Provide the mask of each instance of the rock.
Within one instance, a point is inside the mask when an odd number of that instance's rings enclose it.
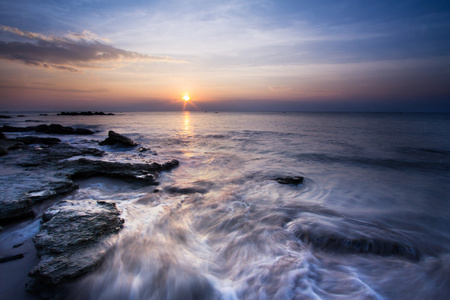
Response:
[[[203,180],[199,180],[194,182],[179,186],[175,186],[173,185],[165,188],[166,192],[170,193],[171,194],[192,194],[196,193],[205,194],[209,192],[210,190],[214,185],[214,183],[209,181]]]
[[[17,115],[17,117],[25,117],[27,116],[20,114],[22,115]]]
[[[33,207],[32,209],[33,204],[32,200],[25,197],[23,197],[20,199],[4,199],[2,195],[2,201],[0,201],[0,221],[2,222],[29,217],[33,216]]]
[[[0,130],[0,131],[5,132],[35,132],[51,134],[67,134],[86,135],[90,135],[95,133],[88,129],[79,128],[75,129],[71,127],[66,127],[59,124],[54,124],[48,125],[42,124],[37,126],[17,127],[10,126],[4,125]]]
[[[24,257],[24,254],[19,254],[15,255],[7,257],[0,258],[0,263],[3,263],[11,261],[20,259]]]
[[[302,217],[287,224],[286,229],[303,242],[309,244],[318,249],[343,254],[368,254],[382,256],[393,256],[402,257],[411,260],[416,261],[420,259],[420,251],[410,243],[406,237],[399,233],[382,227],[378,224],[371,224],[368,222],[363,222],[353,219],[342,218],[342,216],[327,216],[315,214],[314,215],[306,213],[307,217]]]
[[[4,132],[0,132],[0,139],[6,139],[6,136],[2,133]]]
[[[8,119],[12,117],[10,116],[4,115],[0,115],[0,118],[6,118],[4,119],[8,118]]]
[[[82,158],[77,160],[69,161],[65,162],[64,165],[67,169],[72,169],[70,179],[85,179],[94,176],[105,176],[122,179],[126,181],[137,182],[143,182],[149,184],[158,184],[157,179],[161,171],[168,171],[178,166],[179,162],[175,160],[170,161],[163,164],[154,163],[150,164],[135,164],[115,162],[99,161],[95,161]]]
[[[145,152],[151,150],[149,149],[144,147],[140,147],[138,150],[138,152],[142,152],[140,153]]]
[[[105,145],[111,145],[120,144],[124,146],[131,147],[137,146],[138,144],[133,140],[129,138],[117,133],[113,131],[109,131],[108,134],[108,138],[98,144],[102,146]]]
[[[278,183],[283,184],[293,184],[295,185],[302,184],[304,180],[304,177],[298,176],[293,177],[287,176],[282,178],[280,177],[275,179]]]
[[[42,259],[28,274],[45,284],[57,284],[62,283],[91,271],[101,262],[109,247],[103,241],[112,234],[117,232],[122,228],[124,221],[119,217],[120,213],[114,202],[85,200],[86,201],[63,201],[48,209],[44,214],[40,231],[33,239],[38,256]]]
[[[3,148],[0,147],[0,156],[3,156],[8,154],[7,150]]]
[[[17,248],[23,245],[25,243],[17,243],[19,244],[15,244],[14,243],[13,248]]]
[[[25,144],[25,145],[36,144],[53,145],[57,144],[61,142],[61,140],[57,138],[46,138],[30,136],[26,136],[24,137],[20,137],[16,138],[16,141],[19,141]]]
[[[115,115],[112,113],[96,112],[86,111],[82,112],[62,112],[57,114],[57,115],[68,116],[76,116],[81,115],[86,116],[103,115],[101,116],[108,115]]]

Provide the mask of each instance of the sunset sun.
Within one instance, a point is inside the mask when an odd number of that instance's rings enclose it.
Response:
[[[183,100],[187,102],[188,100],[189,102],[190,98],[187,94],[185,96],[184,94]]]

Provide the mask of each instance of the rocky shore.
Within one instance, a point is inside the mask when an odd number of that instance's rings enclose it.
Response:
[[[33,132],[59,134],[83,134],[77,129],[54,124],[23,128],[4,126],[0,129],[0,162],[3,166],[0,176],[0,186],[2,186],[2,194],[0,200],[0,226],[24,219],[41,216],[35,206],[49,199],[60,200],[45,211],[41,217],[41,225],[38,234],[32,239],[40,261],[28,274],[34,279],[27,284],[27,291],[43,298],[55,298],[59,285],[95,269],[101,262],[110,247],[104,241],[118,232],[125,221],[120,217],[120,212],[113,201],[100,201],[90,200],[76,201],[66,200],[63,196],[70,193],[79,187],[73,180],[85,179],[95,176],[103,176],[120,179],[134,184],[149,185],[157,185],[159,174],[164,171],[169,171],[180,165],[176,159],[162,163],[124,163],[104,160],[105,152],[96,148],[77,147],[66,143],[55,137],[25,136],[9,139],[3,132]],[[117,142],[132,141],[134,146],[139,143],[117,133],[112,133]],[[2,258],[2,263],[23,258],[23,254]],[[88,135],[89,129],[82,129]]]

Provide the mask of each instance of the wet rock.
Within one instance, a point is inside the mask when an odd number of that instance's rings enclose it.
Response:
[[[63,201],[47,210],[43,217],[40,231],[33,239],[38,256],[42,260],[30,271],[29,276],[36,278],[40,283],[52,285],[62,283],[91,271],[99,265],[109,248],[103,241],[107,238],[121,229],[124,221],[119,217],[120,213],[114,202],[87,200],[89,201]]]
[[[14,140],[19,141],[25,144],[25,145],[36,144],[53,145],[57,144],[61,142],[61,140],[57,138],[46,138],[30,136],[27,136],[23,137],[19,137]]]
[[[3,198],[0,202],[0,222],[5,222],[9,221],[33,216],[33,202],[29,199],[24,197],[20,199],[7,199]]]
[[[72,174],[69,178],[76,179],[85,179],[94,176],[106,176],[114,178],[122,179],[126,181],[139,182],[144,182],[148,184],[157,184],[157,179],[161,171],[168,171],[178,166],[179,162],[175,160],[170,161],[163,164],[154,163],[150,164],[136,164],[102,161],[96,161],[85,159],[81,159],[77,160],[64,162],[64,166],[69,169]]]
[[[314,247],[326,251],[332,251],[336,253],[347,254],[369,254],[383,256],[397,256],[416,261],[420,259],[420,251],[410,243],[407,238],[399,233],[383,228],[379,225],[362,222],[353,219],[349,219],[305,214],[308,216],[293,221],[287,225],[287,230],[292,233],[299,239],[305,243],[310,244]]]
[[[0,258],[0,263],[3,263],[11,261],[20,259],[24,257],[24,254],[19,254],[15,255],[6,257]]]
[[[66,134],[73,135],[71,134],[78,135],[90,135],[95,133],[88,129],[67,127],[59,124],[54,124],[48,125],[42,124],[37,126],[17,127],[10,126],[4,125],[0,130],[0,131],[5,132],[35,132],[51,134]]]
[[[23,245],[25,243],[17,243],[19,244],[15,244],[14,243],[13,248],[17,248]]]
[[[7,150],[1,147],[0,148],[0,156],[3,156],[8,154]]]
[[[108,138],[98,144],[102,146],[105,145],[111,145],[120,144],[124,146],[131,147],[137,146],[138,144],[133,140],[129,138],[117,133],[113,131],[109,131],[108,134]]]
[[[289,176],[285,177],[280,177],[275,179],[278,183],[283,184],[293,184],[295,185],[302,184],[304,180],[304,177],[298,176],[293,177]]]
[[[192,194],[197,193],[204,194],[209,192],[209,190],[215,185],[212,182],[203,180],[199,180],[194,182],[179,186],[170,186],[166,188],[165,187],[166,192],[173,194]]]
[[[4,115],[0,115],[0,118],[8,119],[12,117],[10,116]]]
[[[4,132],[0,132],[0,139],[6,139],[6,136],[2,133]]]

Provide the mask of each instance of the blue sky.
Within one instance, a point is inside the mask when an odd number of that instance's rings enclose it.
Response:
[[[446,1],[94,1],[17,1],[0,1],[0,109],[89,109],[166,110],[179,109],[181,97],[187,93],[200,109],[248,110],[279,110],[450,111],[450,2]]]

